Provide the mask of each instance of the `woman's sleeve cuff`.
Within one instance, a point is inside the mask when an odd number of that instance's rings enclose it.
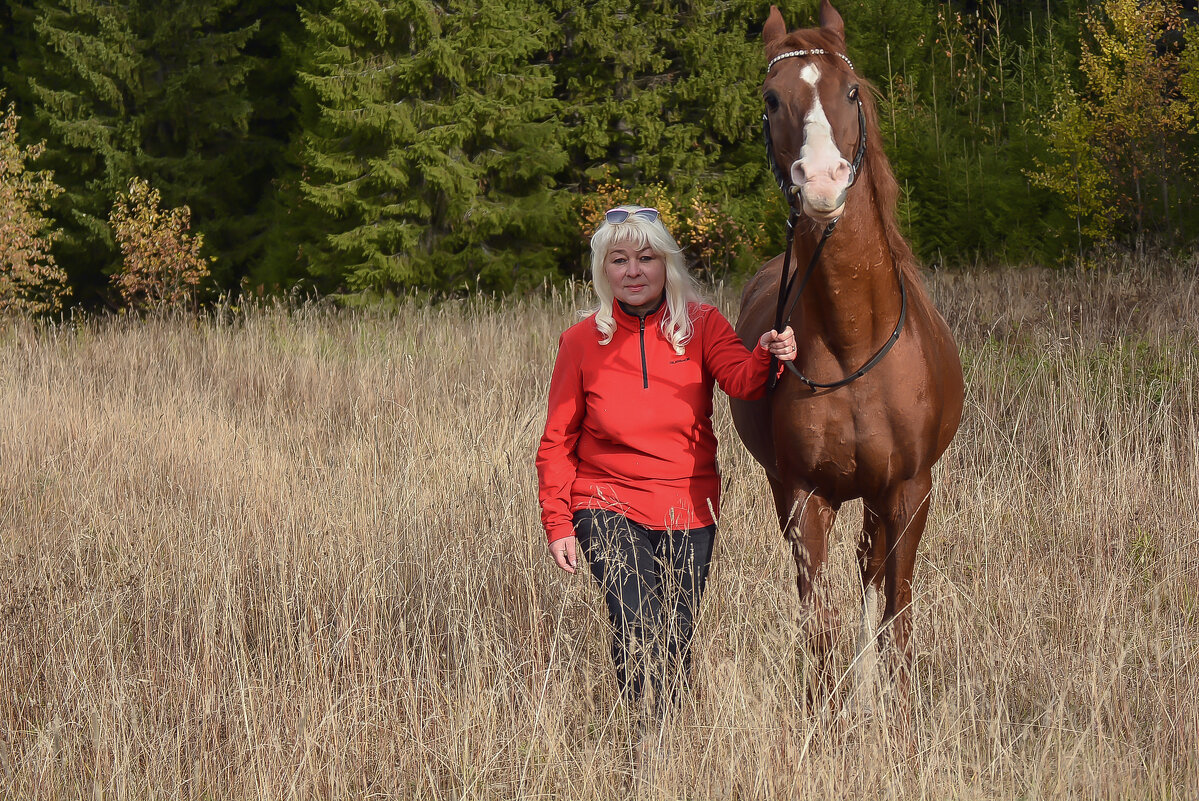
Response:
[[[547,529],[547,541],[550,543],[564,538],[576,536],[576,533],[572,524],[568,522],[567,523],[557,524]]]

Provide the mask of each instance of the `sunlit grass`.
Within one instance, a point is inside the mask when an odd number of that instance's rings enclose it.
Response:
[[[1194,265],[1122,265],[1088,274],[1037,271],[931,276],[931,290],[959,337],[969,390],[962,430],[941,466],[916,584],[915,756],[910,759],[885,722],[846,704],[839,718],[804,711],[801,625],[789,552],[775,530],[762,474],[742,449],[719,402],[720,459],[727,486],[717,558],[699,623],[693,697],[661,733],[664,754],[649,785],[631,783],[629,721],[616,704],[600,598],[587,578],[561,576],[547,560],[537,514],[533,459],[556,342],[585,296],[401,307],[392,315],[318,309],[225,311],[202,321],[101,320],[45,329],[9,323],[0,334],[0,798],[613,798],[634,795],[695,798],[1187,798],[1199,784],[1199,313]],[[844,617],[839,657],[848,663],[858,606],[853,550],[861,506],[846,506],[835,529],[830,586]],[[731,315],[735,293],[718,293]]]

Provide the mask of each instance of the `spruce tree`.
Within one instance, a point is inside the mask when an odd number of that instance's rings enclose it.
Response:
[[[297,75],[305,30],[300,17],[300,9],[315,9],[332,4],[331,0],[242,0],[231,14],[227,26],[233,29],[257,24],[257,31],[242,50],[254,66],[246,76],[245,95],[253,100],[245,138],[238,145],[245,168],[237,176],[243,188],[247,210],[236,223],[236,235],[224,254],[238,266],[237,272],[249,285],[279,289],[291,286],[304,275],[294,257],[294,224],[297,204],[296,191],[299,174],[292,144],[300,123],[300,105],[297,98]],[[291,251],[290,257],[278,258],[286,251]],[[292,247],[280,246],[290,240]]]
[[[725,225],[756,226],[777,211],[778,203],[766,165],[761,136],[760,88],[765,67],[759,35],[766,8],[743,0],[704,0],[645,3],[626,0],[551,0],[563,24],[563,40],[555,72],[570,134],[571,164],[567,182],[585,192],[598,191],[618,180],[634,198],[649,203],[661,187],[680,206],[678,219],[671,221],[676,229],[689,227],[686,209],[708,204],[719,208]]]
[[[425,1],[346,0],[324,14],[306,13],[303,20],[311,35],[311,55],[300,79],[316,100],[318,115],[305,135],[302,162],[304,196],[325,217],[299,244],[310,271],[328,287],[383,293],[423,286],[448,291],[472,288],[501,289],[538,282],[555,271],[570,199],[551,191],[565,158],[547,54],[555,25],[539,4],[525,0],[453,0],[441,5]]]
[[[5,74],[11,71],[15,65],[15,56],[16,42],[19,35],[13,16],[11,7],[8,3],[0,4],[0,83],[3,82]]]

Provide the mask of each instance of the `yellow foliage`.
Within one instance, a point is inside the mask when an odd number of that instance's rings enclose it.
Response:
[[[584,238],[589,238],[603,221],[605,211],[620,205],[636,204],[657,209],[666,227],[686,253],[694,268],[705,270],[731,267],[738,254],[753,247],[764,234],[763,224],[747,228],[723,211],[719,204],[705,197],[702,189],[697,188],[687,197],[679,198],[675,192],[659,182],[640,184],[635,188],[626,187],[618,177],[609,176],[600,180],[581,201],[580,232]]]
[[[203,234],[188,234],[190,223],[190,210],[187,206],[166,210],[160,208],[161,198],[159,192],[142,179],[135,178],[130,181],[128,194],[118,195],[109,218],[123,257],[122,267],[112,279],[123,300],[129,305],[144,305],[151,308],[179,308],[190,302],[201,283],[210,274],[210,260],[201,255]]]
[[[1090,38],[1081,42],[1080,65],[1082,85],[1077,92],[1068,86],[1059,88],[1055,115],[1046,125],[1056,161],[1030,177],[1061,195],[1072,208],[1082,235],[1097,240],[1108,238],[1118,218],[1134,219],[1139,234],[1153,211],[1147,199],[1154,179],[1162,186],[1182,173],[1190,154],[1177,145],[1192,123],[1194,115],[1186,102],[1178,97],[1181,66],[1177,50],[1160,44],[1185,27],[1178,0],[1106,0],[1087,11],[1083,20]]]
[[[39,158],[44,149],[44,143],[22,148],[17,141],[17,126],[20,119],[10,103],[0,122],[0,314],[38,314],[58,312],[70,291],[65,272],[57,266],[49,248],[57,234],[42,215],[48,201],[62,191],[54,182],[51,171],[30,171],[25,163]]]

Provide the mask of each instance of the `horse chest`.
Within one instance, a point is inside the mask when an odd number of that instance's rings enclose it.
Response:
[[[828,490],[833,496],[856,497],[874,486],[888,482],[896,472],[903,472],[906,460],[896,447],[900,432],[896,430],[896,423],[886,404],[854,402],[853,393],[841,392],[842,397],[811,397],[795,402],[793,422],[776,443],[780,467],[786,472],[802,475],[811,483]]]

